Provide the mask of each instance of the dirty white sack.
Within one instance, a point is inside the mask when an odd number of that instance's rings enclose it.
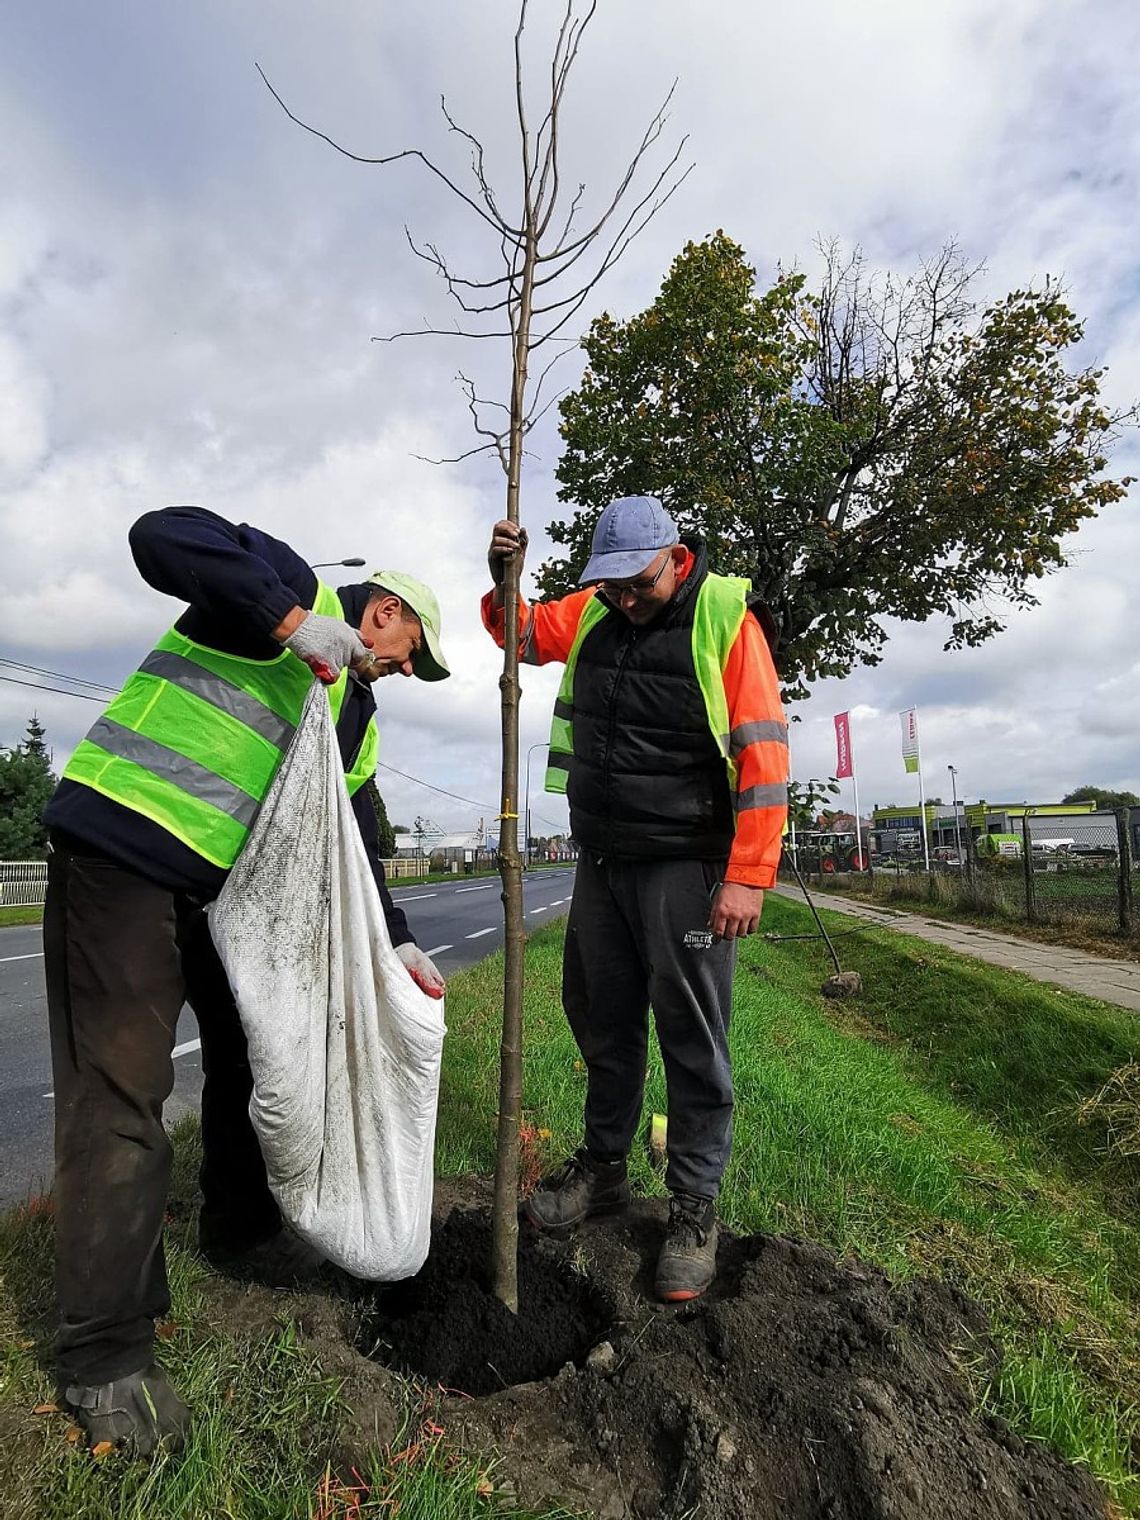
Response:
[[[209,916],[213,937],[233,990],[247,1038],[254,1088],[249,1110],[267,1165],[270,1186],[286,1220],[329,1259],[364,1280],[394,1280],[414,1274],[424,1262],[429,1242],[434,1137],[444,1026],[443,1002],[422,994],[395,953],[346,789],[326,692],[315,683],[298,727],[248,840]]]

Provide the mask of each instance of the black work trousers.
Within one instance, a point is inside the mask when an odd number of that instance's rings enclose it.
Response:
[[[170,1309],[161,1237],[172,1155],[161,1114],[174,1082],[172,1054],[180,1006],[188,1001],[199,1020],[204,1075],[201,1241],[204,1247],[239,1250],[272,1236],[281,1225],[248,1111],[252,1083],[244,1036],[225,974],[213,946],[202,902],[151,883],[97,853],[56,846],[51,854],[44,922],[45,960],[55,1093],[55,1169],[56,1283],[60,1320],[57,1348],[60,1377],[67,1384],[100,1384],[141,1369],[152,1359],[155,1322]]]
[[[664,1064],[668,1096],[668,1160],[666,1183],[670,1190],[715,1199],[730,1154],[733,1095],[728,1039],[736,942],[721,941],[704,950],[684,947],[685,931],[706,927],[712,890],[722,878],[725,863],[694,860],[622,861],[581,853],[566,932],[563,972],[563,1005],[588,1073],[584,1139],[591,1154],[603,1162],[626,1157],[636,1132],[643,1103],[648,1037],[648,1014],[651,1006]]]

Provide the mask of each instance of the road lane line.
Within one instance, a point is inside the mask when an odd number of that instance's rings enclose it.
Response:
[[[467,939],[472,939],[484,936],[484,935],[496,932],[497,924],[475,932],[466,936]]]
[[[396,898],[393,893],[394,900],[401,903],[429,899],[439,894],[435,893],[429,893],[415,896],[403,896]]]
[[[423,953],[431,957],[453,948],[452,944],[442,944]]]
[[[490,883],[482,886],[457,889],[455,896],[465,892],[472,892],[486,890],[491,890],[495,887],[496,883]]]
[[[32,953],[0,958],[0,964],[24,960],[34,958],[42,958],[44,952],[36,952]]]

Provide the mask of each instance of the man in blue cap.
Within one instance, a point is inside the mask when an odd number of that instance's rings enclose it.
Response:
[[[731,1147],[732,1081],[727,1039],[737,939],[756,931],[766,889],[775,879],[787,806],[787,733],[773,661],[763,631],[748,603],[749,582],[710,572],[703,540],[685,537],[657,499],[638,495],[613,501],[600,515],[580,591],[552,603],[520,604],[520,659],[530,664],[560,661],[566,666],[554,713],[545,789],[568,794],[571,831],[580,851],[564,951],[562,1002],[588,1073],[584,1144],[522,1207],[534,1227],[563,1238],[590,1216],[622,1209],[630,1197],[625,1164],[642,1109],[650,1006],[653,1012],[667,1079],[669,1224],[656,1266],[656,1295],[667,1303],[697,1298],[716,1276],[716,1200]],[[504,630],[502,581],[506,562],[525,553],[526,533],[505,520],[494,528],[488,557],[495,588],[483,598],[483,622],[499,644]]]

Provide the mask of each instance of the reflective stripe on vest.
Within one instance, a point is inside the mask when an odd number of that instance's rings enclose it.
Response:
[[[692,653],[694,669],[703,698],[711,732],[726,765],[730,790],[735,795],[737,771],[722,671],[742,625],[747,610],[746,597],[752,583],[746,579],[709,574],[698,589],[692,628]],[[610,611],[597,596],[586,603],[569,653],[554,710],[550,734],[550,750],[544,790],[565,794],[573,751],[573,695],[577,661],[584,638]]]
[[[165,634],[77,748],[64,771],[64,778],[89,786],[123,806],[147,816],[212,863],[226,869],[236,860],[293,734],[313,679],[312,671],[287,649],[271,660],[253,660],[200,645],[173,628]],[[351,794],[367,781],[375,769],[378,741],[374,715],[346,779]],[[335,591],[320,581],[313,611],[342,619],[345,614]],[[348,679],[347,670],[327,689],[334,722],[342,710]]]

